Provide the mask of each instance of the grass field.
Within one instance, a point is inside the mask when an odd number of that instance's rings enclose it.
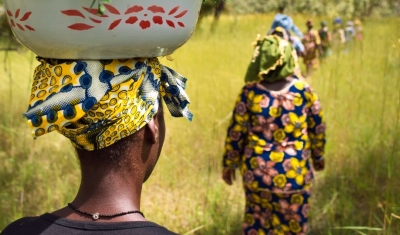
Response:
[[[326,170],[318,175],[312,198],[312,234],[328,235],[333,234],[382,234],[393,235],[400,234],[400,199],[400,139],[400,80],[400,19],[383,19],[379,20],[367,20],[364,25],[365,37],[363,44],[355,44],[348,53],[337,52],[313,74],[309,81],[321,98],[328,126],[326,160]],[[236,96],[243,85],[244,74],[252,53],[251,44],[257,33],[265,33],[273,16],[224,16],[217,25],[209,18],[204,19],[191,40],[174,54],[174,62],[162,61],[189,78],[187,91],[191,98],[191,109],[195,116],[192,123],[182,119],[167,118],[167,136],[161,158],[152,176],[144,186],[142,208],[148,219],[163,225],[174,231],[184,234],[240,234],[244,201],[241,183],[237,182],[231,187],[224,184],[220,176],[222,154],[226,129]],[[4,64],[4,51],[0,53],[0,230],[12,221],[22,216],[34,216],[62,207],[74,198],[80,179],[78,162],[68,141],[55,133],[33,140],[22,116],[27,107],[32,70],[36,64],[32,52],[9,52],[8,59]],[[305,22],[306,17],[297,16],[296,22]]]

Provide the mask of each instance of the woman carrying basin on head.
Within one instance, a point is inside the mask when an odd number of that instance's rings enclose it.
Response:
[[[236,102],[231,122],[228,128],[223,163],[223,180],[231,186],[235,169],[239,169],[243,177],[246,204],[243,227],[243,235],[264,234],[268,235],[306,234],[309,211],[310,189],[312,185],[314,176],[313,170],[324,170],[325,125],[320,103],[317,95],[306,82],[295,79],[293,75],[295,71],[297,58],[289,42],[274,35],[257,40],[253,58],[249,66],[246,76],[246,84],[242,89]]]
[[[186,79],[172,70],[160,64],[157,58],[144,58],[112,60],[60,60],[39,58],[41,64],[36,68],[28,110],[25,115],[35,137],[56,131],[68,138],[76,149],[81,169],[81,185],[74,200],[61,209],[35,217],[26,217],[18,220],[8,226],[0,235],[43,235],[68,234],[97,235],[101,234],[114,235],[164,235],[175,234],[163,227],[146,220],[145,216],[141,211],[140,202],[143,183],[148,179],[154,168],[159,157],[165,136],[165,125],[161,98],[165,101],[165,107],[176,117],[185,117],[191,121],[192,116],[187,107],[189,100],[184,90]]]

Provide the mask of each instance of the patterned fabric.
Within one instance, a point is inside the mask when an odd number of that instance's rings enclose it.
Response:
[[[304,34],[304,37],[303,42],[305,47],[305,51],[304,62],[307,66],[311,66],[310,65],[314,68],[318,68],[319,66],[319,62],[318,58],[319,54],[318,46],[321,45],[321,40],[317,31],[315,30],[310,30]]]
[[[37,137],[56,130],[71,140],[75,147],[91,151],[108,147],[119,140],[136,132],[148,123],[158,111],[161,96],[174,117],[184,117],[191,120],[192,116],[187,107],[189,100],[184,90],[186,79],[172,70],[160,64],[157,58],[92,61],[75,61],[49,60],[38,58],[41,63],[35,70],[28,111],[24,115],[33,130],[33,136]]]
[[[325,126],[323,114],[318,97],[307,83],[294,79],[292,83],[281,91],[269,91],[258,83],[248,83],[242,90],[237,100],[230,125],[227,134],[223,164],[223,168],[239,168],[243,178],[243,184],[246,189],[247,194],[252,193],[260,194],[265,193],[275,195],[286,195],[285,198],[290,198],[294,195],[307,193],[312,185],[314,176],[309,159],[311,158],[316,161],[322,159],[324,153],[325,139]],[[260,230],[268,234],[291,234],[293,233],[272,233],[276,228],[263,226],[258,223],[246,227],[247,234],[257,234],[248,231]],[[307,221],[307,215],[301,215],[302,202],[293,209],[294,216],[300,216],[301,220],[296,220],[302,227]],[[275,204],[281,202],[275,196],[266,200],[262,200],[254,205],[264,209],[263,203]],[[279,215],[279,223],[290,227],[291,219],[284,219]],[[251,211],[253,219],[260,218]],[[255,203],[246,197],[247,204]],[[278,224],[277,219],[270,219],[272,223]],[[292,232],[297,235],[303,232]],[[265,220],[267,220],[267,215],[263,215]],[[252,210],[250,206],[247,210]],[[277,213],[278,209],[272,214]],[[291,229],[295,231],[299,229]]]
[[[246,199],[245,220],[243,225],[244,235],[305,235],[309,229],[307,225],[309,208],[309,201],[310,195],[307,191],[302,193],[290,194],[276,194],[264,191],[260,192],[254,192],[248,189],[245,190]]]
[[[252,60],[248,68],[245,79],[246,82],[258,81],[262,80],[272,82],[286,77],[293,74],[298,64],[297,56],[296,52],[288,41],[283,39],[276,35],[272,35],[270,36],[266,36],[262,38],[257,38],[255,44],[255,48]]]

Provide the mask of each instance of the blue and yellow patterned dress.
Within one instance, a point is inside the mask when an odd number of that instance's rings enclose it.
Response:
[[[323,115],[318,97],[307,83],[295,79],[287,87],[280,91],[272,91],[268,90],[258,83],[248,83],[243,89],[237,100],[232,119],[228,131],[223,162],[224,168],[239,168],[243,178],[246,198],[245,221],[243,227],[245,235],[253,235],[260,234],[271,235],[306,234],[309,206],[310,188],[313,181],[313,172],[309,159],[316,161],[321,160],[324,152],[325,138],[325,127]]]

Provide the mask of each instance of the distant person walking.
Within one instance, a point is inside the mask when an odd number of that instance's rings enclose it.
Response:
[[[363,28],[361,20],[357,19],[356,21],[355,19],[354,25],[355,23],[355,27],[356,37],[357,41],[360,41],[360,43],[363,39]]]
[[[321,24],[321,28],[318,32],[319,36],[321,40],[321,46],[322,52],[321,57],[324,58],[328,57],[330,56],[332,52],[331,49],[332,35],[327,25],[327,23],[326,21],[322,21]]]
[[[308,77],[311,73],[312,69],[315,69],[319,67],[319,53],[320,55],[322,50],[321,47],[321,39],[320,39],[318,31],[314,30],[313,27],[313,22],[309,19],[306,24],[307,28],[307,30],[304,34],[303,43],[305,47],[304,63],[306,67],[306,77]]]
[[[356,35],[356,30],[355,30],[353,21],[349,21],[348,20],[347,25],[344,30],[345,32],[345,37],[346,41],[345,52],[348,52],[350,50],[354,43]]]
[[[243,87],[236,102],[231,122],[228,128],[223,163],[223,179],[228,185],[232,185],[235,169],[239,169],[243,177],[246,205],[244,217],[243,234],[247,235],[264,234],[280,234],[285,235],[304,234],[309,230],[307,225],[310,207],[309,203],[310,191],[314,176],[313,169],[310,164],[313,163],[315,170],[324,170],[324,163],[325,125],[320,103],[317,95],[306,82],[297,80],[293,76],[296,65],[296,56],[289,42],[274,35],[264,37],[257,42],[254,54],[246,75],[247,84]]]
[[[338,17],[334,19],[333,23],[334,25],[332,43],[334,48],[337,49],[342,50],[346,42],[345,33],[343,27],[343,22],[341,18],[339,17]]]
[[[284,28],[290,36],[291,32],[292,32],[301,38],[303,38],[303,34],[299,28],[295,25],[292,18],[284,13],[285,9],[285,7],[281,6],[278,8],[278,12],[275,16],[270,28],[270,31],[268,32],[272,32],[275,28],[280,27]]]
[[[347,25],[345,28],[345,34],[346,42],[353,42],[355,37],[356,37],[356,30],[355,30],[353,21],[349,21],[348,20]]]
[[[267,35],[271,35],[274,30],[279,27],[284,28],[288,36],[288,41],[290,41],[293,45],[296,50],[296,51],[299,56],[303,56],[305,51],[304,45],[302,44],[302,40],[304,36],[300,29],[294,24],[293,19],[289,16],[284,14],[285,7],[281,6],[278,8],[278,12],[275,16]],[[295,35],[291,34],[293,32]]]

